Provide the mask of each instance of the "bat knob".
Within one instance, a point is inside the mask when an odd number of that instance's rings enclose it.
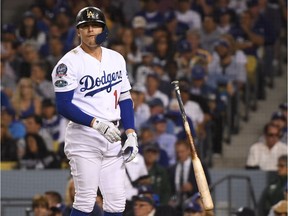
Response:
[[[179,81],[177,80],[173,81],[170,83],[173,84],[175,89],[175,90],[179,89]]]

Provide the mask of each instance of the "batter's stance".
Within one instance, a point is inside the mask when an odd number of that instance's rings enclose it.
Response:
[[[106,39],[108,34],[104,15],[101,10],[95,7],[87,7],[80,10],[76,18],[77,33],[81,40],[81,44],[77,47],[66,54],[59,61],[53,70],[52,78],[56,94],[56,101],[58,112],[65,117],[70,120],[66,130],[65,147],[65,153],[68,157],[72,175],[74,180],[76,193],[71,216],[80,216],[89,215],[92,211],[95,202],[98,185],[103,195],[104,201],[104,216],[120,216],[124,210],[125,206],[125,192],[124,185],[125,173],[124,162],[129,162],[135,157],[138,151],[137,136],[134,130],[134,118],[133,103],[129,91],[131,87],[128,79],[125,60],[119,53],[101,46]],[[123,147],[121,146],[120,133],[118,126],[120,118],[127,136],[127,139]],[[128,150],[129,154],[124,154]]]

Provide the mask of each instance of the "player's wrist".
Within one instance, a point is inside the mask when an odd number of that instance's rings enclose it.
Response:
[[[97,123],[96,120],[96,118],[93,118],[90,124],[91,127],[94,128],[95,128],[95,123]]]

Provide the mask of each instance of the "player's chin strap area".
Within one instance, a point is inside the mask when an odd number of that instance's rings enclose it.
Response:
[[[105,26],[102,32],[95,37],[95,40],[96,44],[100,45],[107,40],[109,31],[108,32],[108,28]]]

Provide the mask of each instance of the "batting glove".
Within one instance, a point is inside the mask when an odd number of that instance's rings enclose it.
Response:
[[[108,125],[102,122],[96,121],[95,120],[92,126],[95,129],[101,134],[111,143],[116,142],[121,140],[121,133],[119,129],[113,125]]]
[[[138,149],[137,134],[134,132],[127,134],[127,139],[124,144],[122,148],[122,150],[124,157],[124,161],[127,163],[133,160],[137,154],[138,153]]]

